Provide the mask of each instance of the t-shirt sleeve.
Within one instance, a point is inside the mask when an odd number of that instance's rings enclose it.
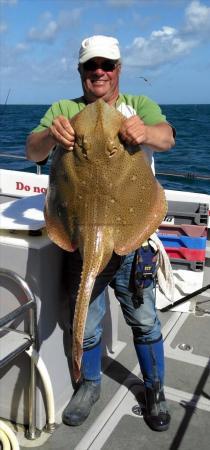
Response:
[[[163,123],[163,122],[167,123],[171,126],[173,133],[174,139],[176,136],[176,131],[172,124],[168,122],[159,105],[155,102],[149,98],[145,96],[141,97],[139,97],[138,107],[137,112],[146,125],[155,125],[159,123]]]
[[[149,98],[145,96],[140,96],[139,99],[137,107],[137,113],[147,126],[148,125],[155,125],[159,123],[166,122],[166,117],[162,112],[160,106],[155,102]]]
[[[37,127],[32,130],[32,132],[38,132],[42,131],[51,126],[53,119],[60,115],[64,116],[68,119],[70,119],[81,110],[85,107],[85,105],[81,97],[73,100],[63,99],[57,102],[53,103],[49,109],[48,109]]]
[[[50,108],[49,108],[41,119],[39,125],[31,131],[34,132],[39,132],[44,130],[50,127],[54,118],[62,114],[63,114],[62,108],[61,107],[60,102],[55,102],[57,103],[53,103]]]
[[[64,114],[63,113],[60,102],[57,102],[51,105],[51,106],[46,112],[40,121],[40,123],[37,127],[32,130],[32,133],[40,132],[50,127],[54,118],[62,114]],[[47,158],[42,161],[37,162],[38,165],[44,165],[47,163],[49,156]],[[53,150],[49,153],[51,154]]]
[[[31,133],[34,133],[43,131],[50,127],[54,119],[60,115],[64,116],[68,119],[70,119],[81,110],[85,107],[84,101],[83,101],[82,97],[73,100],[63,99],[59,101],[52,104],[41,119],[39,125],[32,130]],[[44,164],[47,162],[48,158],[44,160],[37,164]]]

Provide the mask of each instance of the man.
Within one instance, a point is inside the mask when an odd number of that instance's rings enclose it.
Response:
[[[75,394],[63,412],[63,422],[69,425],[80,425],[88,416],[92,406],[100,396],[101,372],[101,348],[100,344],[102,332],[101,322],[105,312],[105,298],[104,291],[107,285],[111,284],[119,301],[126,321],[132,329],[137,356],[144,379],[146,403],[145,420],[153,430],[163,431],[169,428],[170,416],[167,409],[164,393],[164,356],[160,322],[157,316],[155,305],[155,297],[153,291],[154,281],[152,277],[143,284],[142,293],[142,300],[136,303],[131,286],[135,257],[135,252],[124,257],[120,257],[115,254],[103,272],[97,277],[90,303],[85,330],[83,346],[84,350],[82,364],[83,380],[79,385]],[[119,46],[117,39],[105,36],[93,36],[83,41],[80,48],[78,69],[81,79],[83,91],[83,96],[73,100],[62,100],[52,105],[46,113],[39,125],[28,138],[26,150],[28,158],[38,162],[43,161],[47,158],[51,150],[58,144],[71,152],[74,146],[75,134],[71,124],[71,118],[88,104],[100,98],[117,109],[128,118],[122,124],[119,134],[127,148],[141,144],[152,166],[153,164],[153,151],[165,151],[171,148],[174,144],[173,130],[162,114],[158,105],[145,96],[136,96],[121,94],[119,90],[119,78],[121,70],[121,58]],[[69,278],[72,282],[69,289],[70,305],[73,316],[82,265],[81,257],[78,251],[69,254],[70,270]]]

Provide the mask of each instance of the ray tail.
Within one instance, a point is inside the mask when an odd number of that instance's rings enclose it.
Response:
[[[103,225],[99,227],[95,226],[85,230],[84,244],[82,245],[83,251],[83,264],[80,284],[77,296],[74,316],[73,329],[73,343],[72,350],[73,370],[73,374],[75,381],[78,381],[81,375],[81,365],[83,350],[83,343],[86,320],[91,296],[97,275],[105,268],[111,258],[113,251],[112,229]]]

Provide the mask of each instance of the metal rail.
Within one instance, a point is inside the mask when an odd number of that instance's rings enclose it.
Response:
[[[189,172],[184,173],[176,172],[166,172],[156,171],[156,175],[161,176],[165,176],[175,178],[183,178],[189,180],[201,180],[205,181],[210,180],[210,175],[206,175]],[[29,161],[25,156],[11,154],[3,153],[5,152],[0,152],[0,157],[4,157],[14,159]],[[41,174],[41,166],[37,164],[36,163],[37,174]]]
[[[165,176],[177,178],[183,178],[189,180],[202,180],[207,181],[205,180],[210,180],[210,176],[206,175],[202,175],[195,173],[188,172],[184,173],[172,172],[156,172],[156,175],[163,176]]]
[[[27,299],[27,303],[17,308],[13,311],[1,318],[0,322],[0,326],[5,327],[2,329],[7,330],[6,324],[7,324],[19,316],[24,314],[29,309],[29,339],[27,347],[33,347],[36,351],[37,343],[37,328],[36,305],[36,301],[34,296],[28,285],[25,280],[16,273],[10,270],[0,268],[0,277],[8,279],[18,285],[24,293]],[[35,363],[31,357],[30,363],[31,367],[30,374],[29,404],[29,426],[27,434],[28,439],[37,439],[36,418],[36,378]],[[18,347],[13,353],[9,354],[5,360],[5,365],[9,362],[21,352],[25,351],[25,346],[21,346],[19,350]],[[13,332],[17,331],[14,328]],[[8,333],[10,330],[8,327]]]
[[[24,156],[20,155],[10,154],[2,152],[0,152],[0,157],[11,159],[22,160],[32,163],[34,162],[29,160]],[[42,172],[41,171],[41,165],[34,163],[36,166],[36,172],[39,176]]]

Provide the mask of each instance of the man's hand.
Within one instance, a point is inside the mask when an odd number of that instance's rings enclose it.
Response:
[[[129,118],[125,119],[122,125],[119,133],[122,140],[126,142],[128,144],[134,145],[138,145],[145,142],[147,138],[147,128],[144,123],[140,118],[139,116],[135,115],[136,116],[132,116]]]
[[[73,150],[74,145],[75,141],[75,133],[71,125],[70,121],[66,118],[64,116],[60,115],[53,120],[52,124],[49,128],[49,135],[54,139],[55,143],[55,144],[59,144],[67,150]]]
[[[172,127],[166,122],[162,122],[155,125],[145,125],[138,115],[136,115],[129,118],[125,119],[121,127],[119,134],[123,141],[128,144],[135,145],[143,144],[149,147],[155,151],[166,151],[175,145],[175,140],[174,135]]]

